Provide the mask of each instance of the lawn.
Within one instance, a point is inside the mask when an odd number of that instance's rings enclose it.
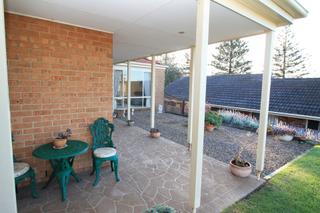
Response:
[[[225,213],[270,213],[278,212],[303,213],[311,213],[320,212],[320,146],[315,146],[312,150],[276,175],[259,190],[255,192],[246,198],[223,211]]]

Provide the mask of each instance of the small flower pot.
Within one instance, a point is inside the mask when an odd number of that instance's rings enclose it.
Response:
[[[67,139],[55,139],[53,142],[53,147],[57,149],[61,149],[66,147]]]
[[[209,132],[213,132],[213,130],[217,127],[215,125],[211,124],[205,124],[205,129]]]
[[[159,138],[161,134],[160,133],[159,129],[153,128],[151,128],[150,131],[150,137],[155,138]]]
[[[250,163],[249,162],[245,163],[248,165],[245,167],[238,166],[234,164],[234,160],[232,160],[231,162],[230,160],[229,167],[232,174],[238,177],[247,177],[251,174],[252,170],[252,167]]]
[[[155,138],[159,138],[161,135],[160,131],[158,132],[150,132],[150,137]]]
[[[132,120],[128,120],[127,122],[128,126],[133,126],[134,125],[134,121]]]
[[[284,135],[278,135],[278,139],[281,141],[285,142],[289,142],[293,140],[293,136],[291,135],[286,135],[288,134]]]

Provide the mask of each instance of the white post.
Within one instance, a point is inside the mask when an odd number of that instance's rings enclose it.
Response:
[[[131,120],[131,75],[130,71],[131,71],[130,61],[128,61],[127,64],[127,119],[128,121]]]
[[[271,31],[266,34],[265,56],[264,63],[264,68],[262,86],[261,100],[260,113],[260,117],[258,137],[257,153],[256,166],[257,175],[258,179],[259,179],[264,168],[265,154],[266,138],[267,134],[268,120],[269,105],[270,93],[271,82],[272,72],[272,67],[273,45],[274,33],[275,32]]]
[[[156,80],[155,60],[155,56],[152,56],[151,73],[151,107],[150,124],[151,128],[153,128],[155,127],[154,122],[155,124],[155,112],[156,108],[155,101]]]
[[[189,201],[193,209],[193,212],[196,212],[196,208],[200,207],[201,193],[202,166],[203,154],[204,125],[205,108],[206,86],[206,76],[208,67],[208,63],[207,59],[208,55],[208,47],[209,25],[210,0],[198,0],[197,4],[196,36],[194,62],[194,72],[197,73],[193,76],[194,78],[194,95],[192,99],[193,103],[191,111],[193,111],[191,118],[193,122],[192,129],[192,138],[191,161],[190,188],[190,194]]]
[[[190,66],[189,71],[190,69],[189,76],[189,92],[188,111],[188,145],[189,150],[191,150],[192,140],[192,126],[193,120],[192,122],[193,106],[193,102],[194,86],[194,61],[195,47],[193,47],[191,48],[190,61]]]
[[[5,40],[6,36],[5,32],[4,15],[4,8],[3,1],[1,1],[0,6],[0,115],[1,119],[0,126],[0,151],[1,171],[0,180],[1,186],[0,195],[1,199],[0,200],[1,212],[8,212],[12,213],[17,212],[16,201],[15,186],[14,179],[13,156],[12,145],[11,132],[10,111],[10,107],[8,85],[7,63],[6,50],[6,42]]]

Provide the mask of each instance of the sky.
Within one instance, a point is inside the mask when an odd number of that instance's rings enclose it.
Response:
[[[320,0],[299,0],[300,3],[307,9],[309,13],[306,18],[300,19],[295,20],[292,26],[292,30],[295,34],[295,39],[298,44],[298,48],[302,49],[303,53],[308,59],[306,62],[307,67],[310,74],[305,77],[320,77],[320,23]],[[246,58],[252,61],[252,73],[262,73],[263,67],[264,55],[265,39],[265,35],[260,35],[244,38],[244,40],[248,41],[248,45],[250,50]],[[175,53],[177,63],[185,63],[185,53],[190,51],[188,50],[183,50]],[[212,59],[212,55],[215,51],[217,44],[209,45],[209,56],[210,62]],[[214,74],[214,68],[210,66],[208,75]],[[276,32],[276,41],[277,39],[277,34],[281,29],[280,27]]]

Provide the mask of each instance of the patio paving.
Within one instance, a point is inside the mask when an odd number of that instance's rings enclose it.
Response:
[[[121,213],[141,213],[147,208],[151,207],[157,204],[166,204],[172,206],[179,212],[191,212],[188,202],[190,159],[190,154],[185,147],[164,138],[156,139],[152,139],[148,136],[148,132],[138,127],[127,127],[123,121],[115,121],[116,127],[115,133],[113,138],[118,150],[120,162],[119,161],[121,182],[116,183],[114,177],[109,168],[103,171],[101,181],[96,187],[91,187],[94,177],[88,175],[88,172],[80,174],[82,181],[78,184],[71,178],[68,189],[68,199],[65,203],[60,201],[60,192],[57,184],[53,183],[48,188],[43,190],[39,189],[40,198],[36,199],[32,199],[28,188],[23,189],[18,193],[17,200],[19,212],[88,212]],[[226,164],[204,155],[203,166],[203,172],[201,206],[197,212],[219,212],[226,207],[242,198],[264,183],[263,179],[259,181],[251,175],[249,178],[238,178],[230,174],[227,164]]]

